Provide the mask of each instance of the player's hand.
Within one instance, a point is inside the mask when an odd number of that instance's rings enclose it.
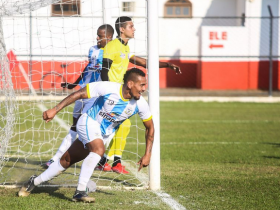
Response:
[[[170,68],[175,71],[176,74],[182,74],[182,73],[179,66],[175,65],[176,64],[169,63],[169,68]]]
[[[68,87],[67,86],[67,83],[61,83],[61,87],[64,88]]]
[[[43,120],[45,120],[47,122],[51,121],[54,117],[56,115],[56,111],[54,107],[53,109],[50,109],[44,112],[43,113]]]
[[[63,88],[72,89],[76,87],[77,85],[76,84],[66,83],[61,83],[61,87]]]
[[[150,156],[148,155],[144,155],[138,162],[137,164],[139,165],[138,171],[140,171],[143,167],[147,167],[149,165],[150,161]]]

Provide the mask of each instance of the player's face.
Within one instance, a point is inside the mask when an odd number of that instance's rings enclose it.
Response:
[[[97,32],[97,36],[96,41],[97,39],[97,44],[98,48],[104,48],[106,45],[110,40],[108,35],[107,35],[105,30],[103,29],[104,30],[99,29]]]
[[[134,38],[134,34],[136,29],[135,30],[134,25],[132,21],[128,21],[125,27],[125,28],[120,27],[122,28],[120,28],[122,32],[122,33],[124,36],[124,38],[129,38],[127,39]]]
[[[134,82],[132,87],[131,88],[131,95],[135,100],[139,100],[141,95],[145,92],[146,88],[146,78],[141,76],[138,76],[138,78],[137,82]]]

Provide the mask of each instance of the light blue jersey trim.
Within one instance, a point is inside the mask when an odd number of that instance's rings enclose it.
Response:
[[[129,101],[124,101],[121,99],[119,99],[119,100],[112,110],[113,113],[117,113],[117,114],[121,115],[129,103]]]
[[[100,70],[102,69],[103,60],[103,56],[104,52],[103,48],[99,50],[99,55],[98,53],[97,61],[100,66],[101,69]]]
[[[107,94],[109,95],[100,96],[97,98],[92,106],[87,112],[88,116],[89,116],[93,119],[96,120],[96,116],[97,116],[100,110],[102,110],[102,106],[103,107],[105,102],[109,97],[112,94]]]
[[[84,72],[82,80],[79,82],[79,86],[82,88],[83,87],[87,84],[93,82],[100,81],[101,79],[101,74],[100,72],[102,69],[103,54],[104,50],[102,49],[100,49],[96,46],[92,46],[89,51],[88,58],[89,62]]]
[[[89,117],[87,115],[86,124],[86,131],[88,140],[90,141],[88,133],[88,125],[87,127],[88,123],[88,119]]]
[[[121,115],[127,106],[129,102],[125,102],[121,99],[119,99],[119,101],[115,104],[114,108],[110,111],[111,115],[115,115],[113,117],[113,119],[115,119],[120,115]],[[101,123],[101,130],[103,134],[105,134],[107,129],[111,124],[112,126],[112,122],[109,121],[105,119],[103,119]],[[118,124],[117,129],[119,126]],[[116,128],[113,129],[116,130]]]
[[[138,113],[139,111],[139,109],[137,105],[135,109],[135,110],[131,116],[132,116]]]

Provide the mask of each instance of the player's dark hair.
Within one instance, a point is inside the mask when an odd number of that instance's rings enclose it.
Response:
[[[127,24],[128,21],[132,21],[133,20],[129,17],[125,16],[120,16],[122,17],[118,17],[115,23],[115,29],[117,32],[118,36],[120,36],[120,27],[121,27],[125,28]]]
[[[146,75],[143,71],[137,68],[133,68],[127,71],[126,72],[124,76],[124,84],[125,84],[129,81],[131,81],[129,80],[135,81],[137,80],[137,76],[140,76],[145,77]]]
[[[98,29],[99,30],[105,30],[106,36],[108,36],[108,35],[113,37],[114,33],[114,31],[113,27],[109,24],[105,24],[101,25]]]

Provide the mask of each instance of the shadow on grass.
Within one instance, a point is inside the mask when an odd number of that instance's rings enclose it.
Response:
[[[268,143],[262,143],[264,144],[271,145],[276,147],[280,147],[280,143],[266,142]]]
[[[124,179],[118,179],[114,177],[113,178],[111,177],[99,176],[94,176],[94,174],[91,178],[99,180],[98,179],[109,181],[112,183],[116,184],[117,183],[122,184],[124,186],[129,187],[133,187],[137,185],[136,183],[131,183]]]
[[[108,195],[114,195],[116,194],[112,193],[100,190],[96,190],[96,193],[102,193]]]
[[[280,157],[276,156],[263,156],[261,157],[272,159],[280,159]]]
[[[268,143],[264,143],[262,144],[270,145],[274,147],[279,147],[280,149],[280,143],[266,142]],[[280,156],[262,156],[263,158],[274,159],[280,159]]]
[[[14,162],[26,164],[39,165],[41,165],[42,162],[38,160],[27,159],[23,158],[17,158],[11,157],[10,159],[9,157],[9,162],[13,162],[14,164]]]
[[[68,201],[72,201],[72,199],[68,197],[67,198],[64,194],[56,192],[59,188],[60,187],[36,187],[32,192],[31,194],[35,194],[48,193],[50,197],[51,196],[56,197],[56,198],[63,199]],[[18,196],[18,192],[17,191],[16,196]],[[73,189],[73,193],[74,195],[74,191]]]

